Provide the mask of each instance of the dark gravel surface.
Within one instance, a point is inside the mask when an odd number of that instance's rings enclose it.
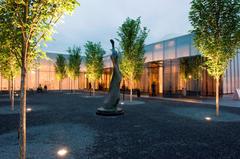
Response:
[[[197,108],[197,112],[206,109],[214,109],[214,107],[205,105],[155,100],[144,100],[145,104],[124,106],[125,115],[114,117],[104,117],[95,115],[96,110],[103,102],[103,98],[82,98],[81,95],[71,95],[51,93],[39,94],[28,97],[28,105],[39,106],[38,111],[27,114],[27,122],[28,128],[35,126],[39,126],[65,123],[80,124],[96,132],[94,143],[87,147],[83,155],[81,151],[75,150],[70,153],[76,159],[90,158],[97,159],[150,159],[236,159],[240,158],[240,122],[208,121],[192,118],[188,116],[184,116],[173,113],[172,109],[187,108]],[[19,117],[17,114],[0,114],[0,136],[4,134],[16,131],[17,124]],[[232,113],[240,115],[240,109],[234,108],[221,108],[221,115],[224,115],[224,112]],[[10,104],[2,99],[7,97],[0,97],[0,107]]]

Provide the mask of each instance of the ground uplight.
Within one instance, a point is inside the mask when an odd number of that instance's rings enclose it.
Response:
[[[32,108],[27,108],[27,112],[31,112],[32,110]]]
[[[205,120],[210,121],[213,119],[210,117],[205,117]]]
[[[66,148],[61,148],[63,149],[59,149],[57,153],[59,157],[60,156],[63,157],[67,155],[68,151]]]

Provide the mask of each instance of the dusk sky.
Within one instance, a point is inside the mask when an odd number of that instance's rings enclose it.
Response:
[[[134,18],[141,16],[142,22],[142,26],[146,26],[150,31],[149,35],[146,41],[146,45],[152,43],[165,39],[189,33],[191,26],[188,18],[188,14],[190,7],[190,0],[149,0],[145,1],[141,0],[106,0],[102,1],[98,0],[79,0],[80,6],[74,12],[72,16],[65,16],[62,23],[57,24],[56,29],[56,33],[54,35],[54,41],[49,42],[47,43],[48,47],[43,50],[51,52],[65,52],[69,46],[78,45],[83,49],[83,45],[88,41],[101,42],[104,49],[108,52],[111,46],[110,47],[109,39],[113,38],[117,38],[117,31],[119,26],[124,22],[127,17]]]

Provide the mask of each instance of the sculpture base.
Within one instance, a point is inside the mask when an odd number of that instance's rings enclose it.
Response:
[[[123,109],[118,107],[116,108],[118,109],[106,109],[102,107],[98,108],[96,113],[97,115],[108,116],[112,116],[123,115],[124,113]]]

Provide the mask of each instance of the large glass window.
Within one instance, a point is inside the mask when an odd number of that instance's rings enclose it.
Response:
[[[164,93],[164,96],[170,96],[177,95],[181,94],[181,91],[179,87],[180,80],[179,73],[179,60],[168,60],[164,61],[164,69],[163,73],[164,83],[163,89]]]

